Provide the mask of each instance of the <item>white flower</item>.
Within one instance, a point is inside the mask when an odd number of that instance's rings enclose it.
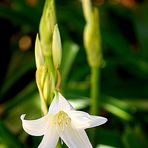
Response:
[[[87,113],[80,111],[76,111],[63,96],[59,93],[57,93],[54,98],[49,108],[49,112],[43,117],[39,119],[35,120],[24,120],[25,116],[24,113],[21,117],[23,129],[29,134],[35,136],[40,136],[44,135],[42,140],[39,146],[39,148],[55,148],[58,141],[60,137],[65,143],[69,148],[92,148],[92,146],[89,140],[85,131],[85,129],[93,127],[98,126],[105,123],[107,120],[106,118],[97,116],[92,116]]]

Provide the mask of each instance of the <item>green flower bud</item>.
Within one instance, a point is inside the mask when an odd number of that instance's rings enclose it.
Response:
[[[87,22],[90,22],[91,20],[92,7],[91,0],[82,0],[82,5],[84,16]]]
[[[49,66],[47,65],[43,65],[39,67],[36,72],[36,82],[38,87],[41,100],[41,105],[43,108],[41,109],[45,112],[46,111],[45,106],[47,106],[48,102],[49,101],[50,101],[53,96],[55,88],[55,84],[54,79],[52,76],[51,71],[50,73]]]
[[[52,53],[53,61],[55,68],[58,68],[59,67],[61,63],[62,53],[62,48],[60,35],[57,23],[54,28],[53,36],[52,45]]]
[[[84,31],[84,45],[86,50],[88,62],[91,67],[99,67],[101,65],[102,59],[101,42],[99,28],[99,22],[98,17],[99,19],[98,12],[97,8],[94,8],[90,15],[88,16],[90,17],[88,22],[86,24]]]
[[[54,0],[46,0],[43,12],[40,23],[40,28],[39,26],[40,33],[41,43],[42,49],[45,55],[50,56],[51,54],[51,53],[52,37],[55,24],[56,24],[56,16],[55,11]]]
[[[44,64],[45,60],[42,52],[41,45],[38,35],[38,33],[36,37],[35,48],[35,55],[36,65],[37,69],[42,65]]]

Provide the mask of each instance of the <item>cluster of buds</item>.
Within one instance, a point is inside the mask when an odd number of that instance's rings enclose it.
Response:
[[[56,22],[56,18],[54,4],[54,0],[49,0],[51,1],[46,1],[43,13],[41,18],[39,34],[37,34],[35,46],[35,57],[37,70],[36,71],[36,82],[38,87],[41,100],[41,108],[43,113],[46,114],[48,110],[48,106],[51,102],[54,94],[55,89],[59,89],[61,79],[59,70],[61,62],[62,52],[61,40],[59,31],[58,26]]]
[[[86,50],[88,62],[91,68],[92,67],[99,67],[101,65],[102,59],[101,42],[100,34],[99,29],[99,17],[98,10],[97,8],[92,6],[91,0],[82,0],[82,4],[84,16],[86,21],[86,24],[84,30],[84,45]]]

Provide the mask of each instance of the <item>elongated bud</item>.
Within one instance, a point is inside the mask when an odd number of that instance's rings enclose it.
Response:
[[[91,19],[92,7],[91,0],[82,0],[82,5],[84,16],[87,22],[91,21]]]
[[[48,65],[43,65],[39,67],[36,72],[36,82],[38,87],[41,100],[41,106],[44,113],[45,114],[47,110],[47,105],[49,101],[50,101],[53,96],[55,88],[55,85],[54,80],[50,72]]]
[[[38,88],[40,96],[41,102],[41,108],[44,114],[48,113],[47,112],[47,101],[44,95],[43,91],[45,80],[47,74],[46,70],[47,71],[45,67],[44,66],[40,66],[36,71],[36,81]]]
[[[55,11],[54,0],[46,0],[45,3],[45,4],[43,12],[40,23],[40,27],[39,28],[41,41],[42,49],[45,55],[50,56],[51,54],[51,50],[52,38],[54,27],[56,23],[56,16]]]
[[[96,8],[94,8],[89,16],[92,17],[89,19],[91,20],[87,22],[84,30],[84,45],[87,53],[87,57],[89,65],[92,67],[97,67],[101,65],[102,59],[101,42],[99,28],[99,22],[98,18],[99,20],[98,9]]]
[[[61,63],[62,53],[62,48],[60,35],[57,23],[54,28],[53,36],[52,45],[52,52],[53,60],[55,68],[59,67]]]
[[[38,33],[36,37],[35,48],[35,53],[36,67],[38,68],[42,65],[44,64],[44,60],[45,60],[42,52],[41,45],[38,35]]]

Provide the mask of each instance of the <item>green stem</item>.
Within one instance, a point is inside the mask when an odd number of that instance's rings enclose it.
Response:
[[[100,72],[99,67],[91,67],[91,98],[90,102],[91,100],[90,105],[90,113],[94,115],[98,115],[99,111],[100,99]],[[95,147],[96,143],[95,144],[96,140],[96,128],[93,128],[90,133],[90,137],[92,142],[93,147]]]
[[[90,113],[96,115],[99,113],[99,108],[100,102],[99,104],[100,100],[99,100],[100,98],[100,82],[99,84],[100,78],[100,74],[99,67],[91,67],[91,102]]]

